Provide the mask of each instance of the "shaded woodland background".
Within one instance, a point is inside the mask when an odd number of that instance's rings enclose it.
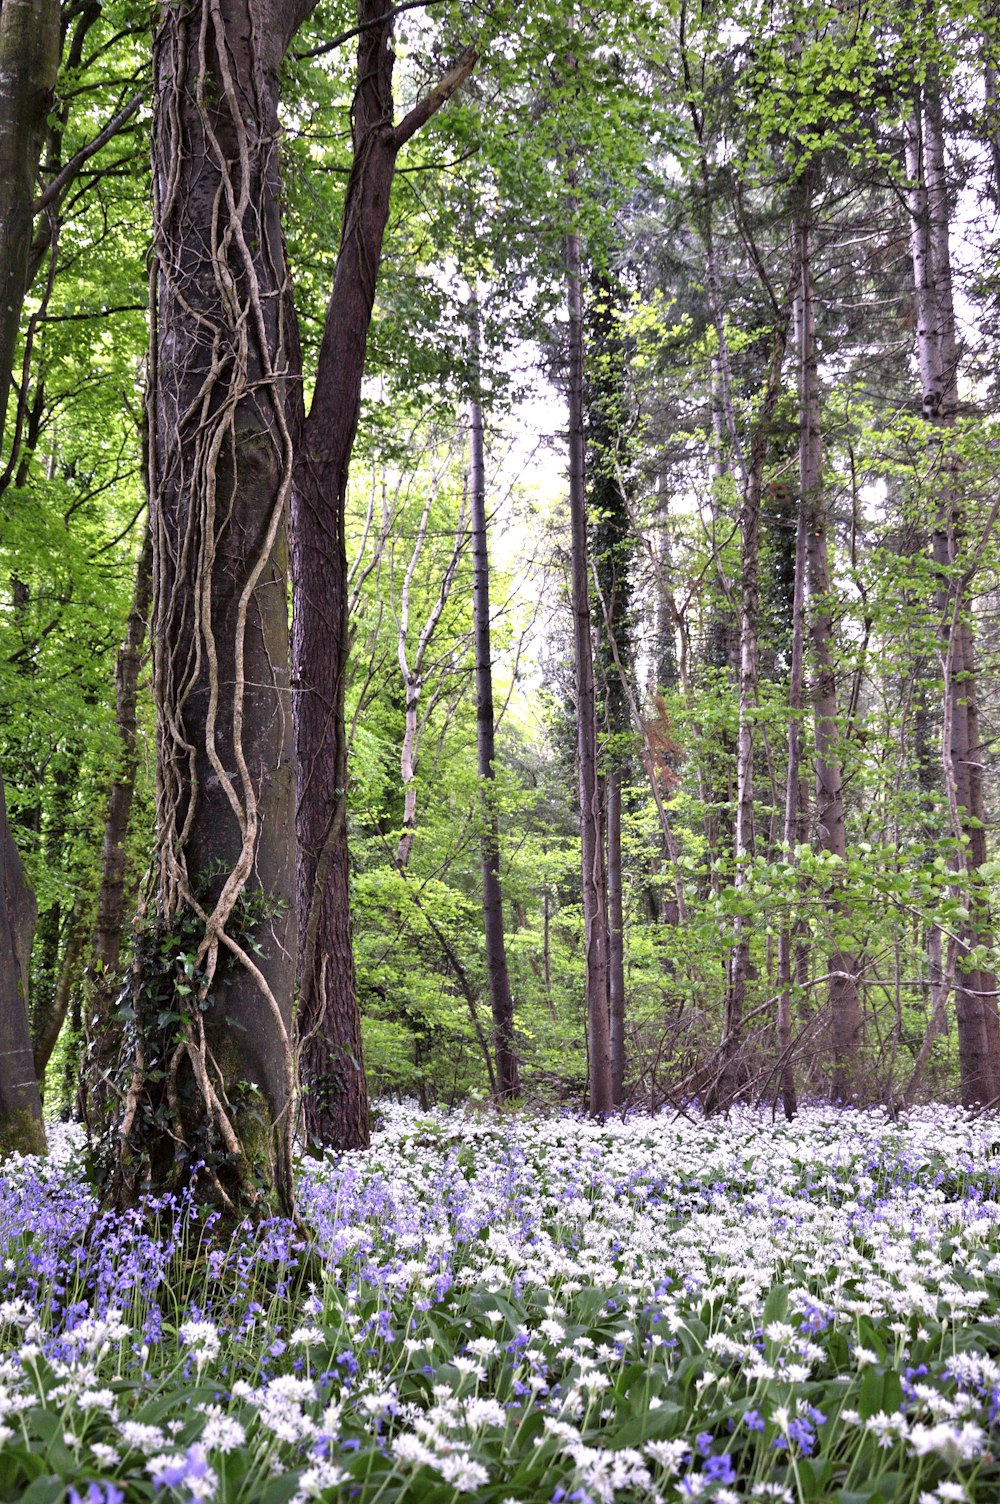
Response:
[[[185,577],[169,519],[205,481],[241,507],[249,464],[184,447],[184,406],[205,379],[205,344],[187,328],[193,286],[213,319],[224,292],[198,278],[199,247],[223,198],[199,203],[198,121],[216,119],[218,183],[237,190],[215,269],[253,218],[236,294],[268,245],[274,285],[259,296],[281,351],[293,284],[302,366],[281,385],[259,352],[208,411],[245,414],[271,390],[270,436],[289,425],[275,528],[290,508],[296,597],[291,692],[339,708],[345,736],[329,766],[335,863],[299,870],[299,967],[292,977],[294,881],[244,873],[225,922],[254,967],[286,955],[281,1008],[302,996],[297,1049],[320,1143],[362,1142],[365,1091],[436,1102],[509,1097],[592,1108],[764,1100],[792,1113],[801,1095],[857,1102],[1000,1098],[995,931],[998,682],[997,211],[1000,204],[999,21],[992,5],[738,5],[484,6],[272,8],[287,30],[280,75],[263,42],[236,77],[262,90],[252,173],[213,57],[197,75],[183,30],[216,13],[165,11],[152,49],[147,12],[111,1],[48,7],[54,84],[41,117],[0,473],[0,754],[11,834],[38,902],[30,971],[30,1036],[47,1109],[106,1129],[152,1056],[141,1009],[166,1033],[149,1122],[191,1118],[173,1044],[220,1011],[244,1018],[203,921],[236,869],[224,822],[183,784],[195,713],[173,685],[202,579]],[[303,938],[320,887],[345,989],[303,1030],[321,969]],[[355,437],[343,375],[347,334],[367,357]],[[301,815],[310,729],[298,711],[299,852],[326,849]],[[308,531],[337,493],[344,509],[336,559]],[[279,540],[262,553],[282,633],[288,579]],[[383,256],[351,228],[384,189]],[[271,1066],[220,1062],[219,1090],[264,1078]],[[198,1142],[230,1155],[221,1108]],[[247,7],[222,17],[237,61]],[[336,1006],[338,1041],[315,1059]],[[18,16],[2,0],[1,45]],[[293,756],[275,741],[260,766]],[[348,1059],[362,1092],[339,1085]]]

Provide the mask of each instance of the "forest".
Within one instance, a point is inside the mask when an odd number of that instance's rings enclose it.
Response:
[[[1000,1158],[1000,7],[991,0],[541,0],[161,0],[0,0],[0,1499],[42,1504],[332,1500],[589,1504],[640,1499],[928,1504],[995,1499],[1000,1480]]]
[[[996,21],[978,8],[605,8],[600,15],[370,4],[354,14],[322,8],[269,21],[277,52],[256,58],[252,10],[162,22],[105,4],[36,15],[11,7],[4,182],[5,299],[0,748],[7,809],[4,1135],[28,1144],[42,1118],[23,1052],[30,1048],[45,1109],[128,1148],[116,1169],[133,1185],[172,1183],[190,1156],[217,1155],[235,1182],[280,1184],[291,1138],[347,1149],[367,1142],[369,1099],[519,1101],[590,1109],[762,1103],[994,1103],[1000,1096],[995,940],[997,474],[995,357],[1000,109],[994,102]]]

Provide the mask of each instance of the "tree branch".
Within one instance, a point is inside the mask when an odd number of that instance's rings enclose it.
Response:
[[[470,45],[462,54],[455,66],[409,111],[393,132],[394,140],[398,151],[452,96],[471,73],[478,58],[476,47]]]
[[[126,104],[89,143],[76,152],[46,187],[33,205],[33,214],[37,216],[54,202],[67,184],[74,178],[87,161],[114,137],[137,110],[143,99],[141,91]]]
[[[293,61],[304,61],[325,55],[341,46],[369,29],[386,24],[402,13],[419,8],[427,8],[431,5],[442,3],[442,0],[405,0],[386,13],[358,25],[335,36],[326,42],[306,51],[293,54]]]

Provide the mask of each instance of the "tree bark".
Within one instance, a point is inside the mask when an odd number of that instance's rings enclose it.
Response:
[[[614,1105],[618,1107],[623,1104],[626,1061],[626,1010],[623,889],[622,866],[622,801],[621,768],[618,759],[612,756],[605,783],[607,863],[607,892],[609,947],[609,1001],[611,1086]]]
[[[594,577],[600,609],[598,644],[599,715],[605,732],[603,745],[608,943],[608,974],[611,1087],[615,1107],[622,1104],[625,1078],[625,943],[622,875],[622,788],[629,761],[630,706],[634,701],[630,623],[632,530],[623,482],[627,467],[624,433],[624,353],[618,322],[619,290],[609,274],[593,271],[588,302],[586,466]],[[670,838],[658,785],[659,769],[650,765],[650,775],[668,846]]]
[[[60,7],[57,0],[2,0],[0,7],[0,452],[3,448],[6,412],[17,347],[21,313],[27,282],[39,161],[57,80],[60,54]]]
[[[787,862],[796,865],[795,848],[805,838],[804,821],[800,797],[804,671],[806,542],[806,511],[800,498],[796,524],[795,559],[792,601],[792,636],[788,699],[787,765],[783,834]],[[780,991],[778,1010],[779,1080],[784,1114],[789,1121],[795,1116],[797,1105],[794,1066],[792,1058],[792,997],[794,981],[794,926],[786,919],[780,930],[778,966]]]
[[[36,1013],[33,1023],[33,1054],[35,1074],[41,1088],[44,1083],[46,1069],[65,1022],[74,988],[74,983],[79,981],[78,968],[87,935],[82,909],[83,905],[78,902],[68,917],[65,941],[49,1003],[43,1014]]]
[[[289,688],[286,522],[292,467],[287,388],[299,379],[286,320],[287,282],[281,233],[277,103],[280,65],[296,18],[259,0],[202,0],[166,8],[154,41],[154,245],[149,464],[153,575],[151,631],[157,724],[157,834],[150,911],[134,969],[135,1042],[119,1135],[115,1198],[128,1202],[145,1186],[174,1186],[196,1160],[204,1160],[203,1191],[236,1213],[272,1197],[286,1213],[293,1209],[290,1155],[294,1062],[290,1044],[295,932],[292,856],[294,779]]]
[[[834,889],[829,902],[830,920],[835,932],[846,922],[845,904],[838,894],[847,845],[834,655],[834,637],[824,495],[822,483],[822,445],[811,263],[811,176],[807,168],[804,205],[797,228],[800,286],[798,295],[800,463],[801,504],[805,512],[810,610],[809,630],[814,676],[812,688],[815,734],[816,817],[819,847],[835,860]],[[859,1093],[858,1062],[862,1020],[855,974],[857,961],[834,940],[828,960],[833,1065],[831,1091],[834,1100],[853,1102]]]
[[[932,432],[939,429],[943,452],[931,549],[938,576],[936,603],[940,622],[939,641],[944,680],[942,757],[956,870],[962,872],[970,918],[960,927],[955,986],[962,1095],[966,1105],[994,1100],[1000,1093],[1000,1018],[997,1007],[997,981],[993,973],[966,959],[976,947],[992,945],[993,927],[981,871],[987,857],[985,812],[974,644],[966,595],[969,580],[960,576],[964,539],[964,523],[958,487],[958,464],[950,452],[947,435],[956,418],[958,355],[950,262],[948,189],[939,81],[931,69],[906,128],[907,199],[911,226],[911,248],[917,309],[917,353],[923,392],[922,413]]]
[[[498,1097],[505,1101],[517,1096],[519,1089],[518,1057],[514,1031],[514,1006],[510,988],[504,932],[498,812],[495,791],[495,724],[492,671],[489,557],[487,523],[483,409],[479,394],[480,332],[477,295],[473,291],[470,300],[470,349],[475,387],[469,406],[470,457],[469,478],[473,559],[473,607],[475,655],[478,775],[480,782],[480,853],[483,888],[484,937],[492,1019]]]
[[[138,767],[137,712],[138,683],[148,620],[152,587],[152,537],[147,524],[137,565],[135,584],[125,634],[116,662],[116,725],[120,746],[119,761],[109,793],[102,848],[101,876],[91,953],[87,968],[84,1025],[87,1054],[79,1088],[80,1113],[92,1135],[98,1137],[110,1106],[109,1081],[121,1040],[121,1026],[110,1016],[123,979],[119,973],[126,902],[125,884],[128,830]]]
[[[60,52],[60,8],[57,0],[2,0],[0,7],[0,454],[3,449],[7,410],[28,273],[38,166],[57,78]],[[38,909],[9,829],[3,786],[0,781],[0,1063],[0,1151],[45,1152],[45,1139],[38,1088],[31,1065],[28,989],[31,946]]]
[[[28,990],[32,941],[37,915],[37,905],[9,830],[3,788],[0,783],[0,1058],[4,1062],[0,1075],[0,1156],[10,1153],[45,1153],[46,1143],[38,1081],[34,1071],[28,1012]]]
[[[580,249],[578,236],[573,231],[566,236],[565,253],[569,323],[569,364],[567,389],[569,413],[569,496],[571,539],[571,584],[577,721],[578,783],[581,828],[583,909],[589,1070],[589,1105],[592,1116],[605,1116],[614,1106],[611,1072],[607,911],[600,794],[598,774],[596,700],[589,588],[584,421],[584,357]]]
[[[412,582],[425,544],[435,492],[431,485],[422,513],[402,588],[397,619],[397,655],[404,687],[404,733],[400,756],[400,768],[404,799],[402,828],[395,857],[396,866],[401,870],[408,865],[416,830],[417,794],[416,776],[423,733],[437,697],[432,693],[427,709],[420,715],[426,656],[452,590],[468,533],[468,517],[465,497],[459,510],[452,553],[444,568],[438,590],[420,632],[411,660],[408,647]],[[442,675],[447,674],[447,666],[440,664]]]
[[[787,338],[787,324],[777,319],[771,333],[770,356],[759,413],[754,424],[747,458],[739,463],[744,480],[739,522],[741,545],[739,697],[737,748],[737,780],[734,849],[734,886],[738,902],[733,924],[718,1071],[705,1103],[709,1110],[726,1107],[742,1091],[747,1071],[740,1059],[747,985],[749,979],[751,926],[748,915],[739,911],[740,899],[748,884],[754,852],[754,817],[753,794],[754,741],[757,695],[757,636],[760,515],[764,472],[781,385]],[[723,382],[722,393],[727,428],[732,435],[737,429],[729,382]]]
[[[392,7],[384,0],[358,0],[359,43],[353,115],[353,159],[345,200],[339,250],[322,339],[314,395],[308,418],[300,418],[292,500],[293,662],[295,741],[299,767],[297,904],[300,937],[298,1035],[306,1137],[313,1146],[362,1147],[369,1142],[367,1094],[351,937],[347,817],[348,776],[345,692],[350,641],[344,520],[350,460],[358,421],[368,332],[397,156],[402,146],[451,96],[472,70],[476,55],[472,49],[397,125],[393,125]]]

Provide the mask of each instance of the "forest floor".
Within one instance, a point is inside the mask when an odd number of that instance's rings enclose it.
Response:
[[[271,1504],[310,1499],[377,1504],[446,1504],[460,1494],[501,1504],[606,1504],[613,1499],[933,1504],[1000,1497],[996,1450],[1000,1386],[1000,1124],[947,1107],[922,1108],[898,1125],[879,1114],[805,1109],[792,1125],[750,1112],[707,1122],[668,1115],[598,1125],[572,1116],[494,1118],[387,1107],[371,1149],[301,1171],[301,1208],[314,1233],[316,1283],[300,1278],[304,1241],[285,1223],[249,1229],[227,1249],[213,1248],[195,1209],[158,1237],[133,1217],[94,1218],[92,1193],[73,1168],[81,1147],[74,1130],[54,1129],[51,1159],[7,1162],[0,1177],[0,1498],[35,1504],[125,1504],[147,1500]]]

